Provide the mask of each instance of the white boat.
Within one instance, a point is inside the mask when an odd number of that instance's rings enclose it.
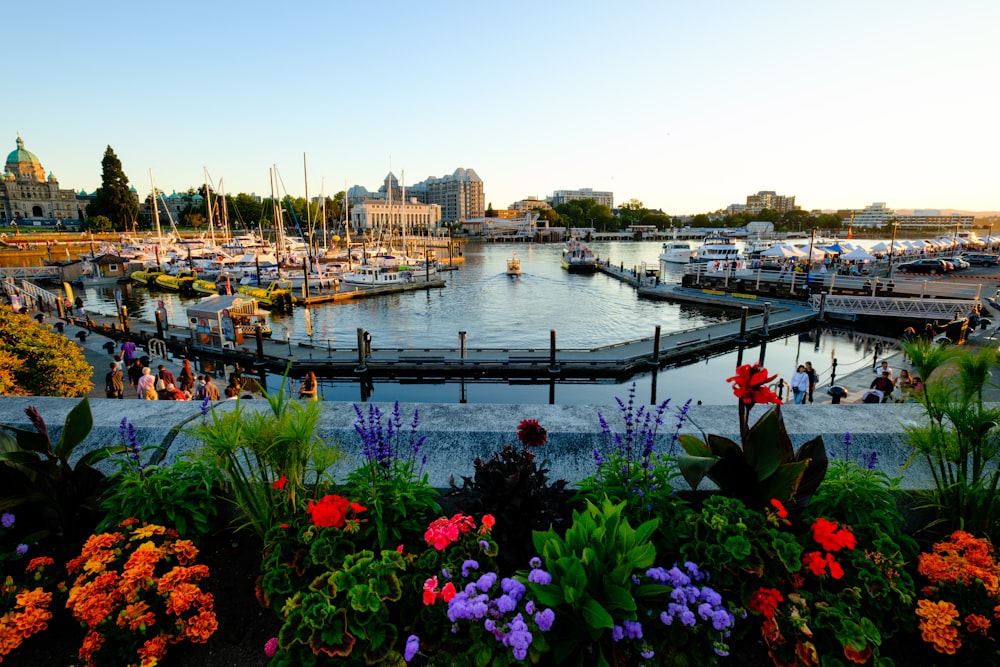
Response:
[[[364,264],[356,267],[351,271],[341,274],[341,282],[346,284],[368,286],[379,286],[409,283],[413,281],[413,273],[408,270],[400,270],[398,266],[393,266],[378,264]]]
[[[741,251],[729,238],[718,235],[712,235],[704,238],[702,245],[697,251],[695,258],[691,261],[699,263],[719,261],[732,261],[741,259]]]
[[[686,264],[691,262],[697,253],[690,242],[682,241],[672,241],[663,244],[662,247],[663,252],[658,256],[661,262]]]
[[[513,256],[506,260],[506,274],[510,276],[521,276],[521,263],[516,251],[514,251]]]
[[[592,273],[596,271],[596,259],[589,247],[583,244],[578,239],[572,238],[566,242],[562,252],[561,263],[563,268],[572,273]]]

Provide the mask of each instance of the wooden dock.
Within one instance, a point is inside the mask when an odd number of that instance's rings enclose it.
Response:
[[[406,292],[442,288],[447,284],[442,280],[433,280],[374,287],[363,287],[357,286],[352,290],[341,289],[338,291],[313,293],[306,297],[296,297],[295,303],[298,305],[309,306],[324,304],[339,303],[355,300]]]

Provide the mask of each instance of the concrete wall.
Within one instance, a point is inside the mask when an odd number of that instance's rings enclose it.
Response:
[[[594,473],[593,449],[603,444],[597,412],[603,413],[613,431],[623,431],[616,406],[593,406],[401,403],[404,424],[408,425],[415,409],[419,411],[418,434],[428,435],[424,448],[428,457],[427,468],[432,486],[446,488],[452,475],[458,483],[463,475],[472,475],[475,456],[486,458],[506,443],[516,443],[516,428],[521,419],[537,419],[548,432],[548,441],[538,456],[549,460],[550,479],[579,480]],[[830,458],[844,458],[844,431],[852,433],[851,459],[859,461],[863,452],[877,450],[879,469],[902,480],[903,489],[931,488],[934,483],[922,459],[901,471],[912,451],[903,438],[902,425],[922,422],[921,406],[915,404],[783,406],[785,425],[796,446],[817,435],[823,436]],[[78,455],[99,446],[120,444],[119,427],[123,416],[136,426],[143,446],[162,445],[165,449],[164,462],[168,463],[200,444],[183,430],[202,419],[199,402],[187,402],[90,399],[95,426]],[[352,402],[323,402],[318,434],[328,443],[338,443],[349,457],[333,472],[338,479],[361,460],[360,440],[354,430],[355,414]],[[31,404],[39,409],[54,440],[58,439],[66,413],[80,400],[38,397],[1,397],[0,422],[31,429],[23,409]],[[736,405],[730,406],[693,406],[682,432],[698,435],[700,430],[739,440]],[[658,434],[659,452],[668,447],[676,419],[668,413]],[[265,400],[244,400],[245,409],[269,410]],[[232,410],[235,402],[215,403],[215,410]],[[375,403],[385,414],[392,411],[392,404]],[[758,407],[750,419],[758,417],[764,410]]]

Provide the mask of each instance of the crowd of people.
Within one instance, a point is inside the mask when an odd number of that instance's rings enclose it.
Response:
[[[176,374],[161,363],[154,369],[150,366],[148,357],[140,356],[136,344],[125,336],[120,352],[114,355],[114,360],[110,362],[106,378],[105,394],[108,398],[125,399],[127,381],[128,393],[134,393],[138,400],[205,400],[216,401],[222,398],[231,399],[240,398],[243,387],[242,375],[238,368],[230,376],[228,385],[221,390],[215,383],[211,374],[195,374],[189,359],[182,360],[180,371]],[[254,397],[249,393],[244,393],[242,397]]]

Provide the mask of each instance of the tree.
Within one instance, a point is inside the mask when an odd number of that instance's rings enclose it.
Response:
[[[85,396],[93,387],[91,380],[94,370],[88,363],[75,343],[25,315],[16,314],[9,308],[0,306],[0,395],[14,395],[76,397]]]
[[[83,231],[98,232],[109,232],[113,230],[113,225],[110,219],[102,215],[87,218],[81,225]]]
[[[129,180],[122,170],[121,163],[109,145],[102,161],[102,186],[96,190],[94,199],[87,205],[87,216],[94,216],[102,215],[108,218],[116,231],[124,231],[132,227],[137,220],[139,207],[137,199],[130,190],[128,185]]]
[[[641,201],[634,198],[619,206],[619,215],[620,223],[623,228],[633,225],[646,224],[641,221],[648,212]]]

